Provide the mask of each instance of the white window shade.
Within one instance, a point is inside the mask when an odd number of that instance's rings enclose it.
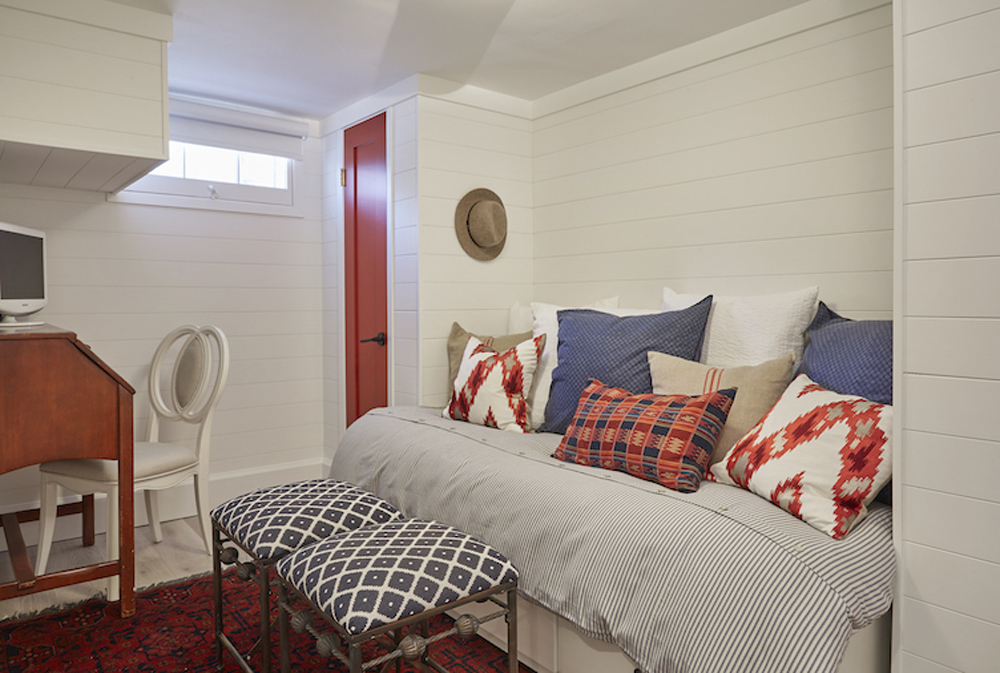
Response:
[[[170,139],[180,141],[285,157],[296,160],[302,160],[304,138],[308,136],[309,129],[308,122],[299,119],[210,104],[185,98],[171,97],[169,114],[170,120]]]

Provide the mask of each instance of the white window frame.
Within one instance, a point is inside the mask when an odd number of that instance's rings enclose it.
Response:
[[[108,201],[149,205],[299,217],[305,216],[297,198],[303,177],[302,144],[308,133],[308,123],[304,120],[268,114],[182,97],[171,96],[170,104],[171,139],[196,144],[287,157],[290,165],[288,189],[281,189],[147,174],[115,194],[108,195]]]

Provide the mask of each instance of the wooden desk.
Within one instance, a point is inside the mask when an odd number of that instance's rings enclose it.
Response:
[[[118,560],[34,576],[18,523],[38,519],[37,510],[2,515],[2,520],[16,580],[0,585],[0,600],[76,583],[119,575],[120,579],[122,617],[135,613],[134,578],[133,441],[132,387],[101,360],[71,332],[46,325],[41,327],[0,330],[0,473],[53,460],[72,458],[98,458],[118,460],[120,489],[120,552]],[[80,509],[77,505],[63,508],[63,513]],[[90,517],[92,527],[92,495]]]

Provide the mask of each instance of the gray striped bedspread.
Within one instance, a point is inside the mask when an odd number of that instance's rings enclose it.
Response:
[[[435,519],[457,527],[498,548],[521,570],[520,593],[573,623],[582,633],[616,644],[648,673],[745,672],[834,673],[853,630],[862,628],[890,609],[895,570],[890,507],[875,503],[868,517],[842,540],[834,540],[759,497],[734,487],[704,481],[696,493],[681,494],[618,472],[563,463],[551,457],[561,437],[553,434],[520,435],[441,418],[439,409],[396,407],[371,411],[349,427],[333,459],[330,476],[355,483],[392,502],[408,516]]]

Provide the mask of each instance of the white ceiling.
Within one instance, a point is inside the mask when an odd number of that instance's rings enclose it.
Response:
[[[312,118],[322,118],[418,72],[531,100],[803,2],[799,0],[113,0],[120,3],[174,16],[174,39],[169,48],[169,84],[171,91],[239,103]]]

